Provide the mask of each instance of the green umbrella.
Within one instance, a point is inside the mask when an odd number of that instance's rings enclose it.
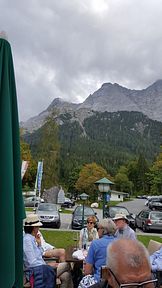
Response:
[[[19,130],[16,90],[12,54],[10,44],[4,39],[0,39],[0,252],[1,258],[0,286],[5,288],[18,287],[22,288],[23,286],[22,282],[23,276],[23,252],[22,239],[23,219],[25,215],[24,210],[21,185],[21,166],[20,153]]]

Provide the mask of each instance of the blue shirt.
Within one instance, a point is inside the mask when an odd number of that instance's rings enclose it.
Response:
[[[95,280],[99,281],[100,279],[101,270],[101,266],[106,265],[107,252],[107,248],[110,243],[116,239],[114,236],[103,235],[103,237],[92,241],[90,247],[88,251],[88,254],[86,258],[86,263],[93,265],[94,271],[94,276]]]
[[[130,226],[126,225],[123,229],[117,229],[116,233],[115,234],[116,238],[118,239],[125,238],[129,239],[136,240],[136,236],[134,231]]]
[[[150,260],[153,273],[154,272],[160,270],[162,270],[162,246],[158,251],[154,252],[150,257]]]
[[[24,268],[27,269],[41,265],[46,265],[46,264],[42,257],[43,253],[43,249],[39,246],[37,244],[34,236],[30,234],[25,233],[25,234],[23,237],[23,254]]]

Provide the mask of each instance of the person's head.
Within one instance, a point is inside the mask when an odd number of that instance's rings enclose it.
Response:
[[[101,219],[103,220],[99,221],[97,228],[99,237],[100,238],[104,235],[114,235],[116,231],[116,226],[114,222],[113,222],[111,218],[107,218],[105,219]]]
[[[114,218],[113,217],[113,221],[114,221],[117,228],[118,229],[123,229],[129,222],[127,218],[124,214],[116,214]]]
[[[93,228],[94,228],[94,227],[96,223],[96,217],[92,215],[92,216],[87,217],[87,229],[90,230]]]
[[[151,267],[149,259],[149,255],[147,250],[142,243],[136,240],[124,239],[125,238],[113,241],[107,248],[107,265],[108,269],[107,274],[108,285],[113,288],[117,288],[121,287],[126,288],[136,288],[137,286],[132,284],[132,283],[141,283],[147,281],[152,280],[151,273]],[[153,288],[156,286],[152,283],[147,283],[147,285],[142,285],[143,288]],[[133,285],[129,286],[128,283]],[[123,284],[128,284],[125,286]]]
[[[24,223],[24,232],[29,234],[33,234],[31,235],[36,236],[39,230],[39,227],[43,225],[42,224],[39,220],[38,216],[35,214],[29,214],[25,220]]]

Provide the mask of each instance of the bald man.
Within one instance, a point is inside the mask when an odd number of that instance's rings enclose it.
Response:
[[[157,285],[157,280],[152,278],[150,261],[149,260],[149,255],[147,249],[143,245],[143,244],[136,240],[126,239],[123,238],[115,241],[110,244],[107,249],[107,280],[104,282],[99,283],[101,284],[96,284],[90,287],[96,288],[99,287],[107,288],[105,287],[118,288],[139,288],[153,288]]]

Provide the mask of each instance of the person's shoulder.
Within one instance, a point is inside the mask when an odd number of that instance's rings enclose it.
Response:
[[[104,235],[103,237],[95,239],[93,241],[92,239],[91,246],[93,244],[94,247],[97,247],[95,246],[99,247],[103,245],[104,242],[105,244],[105,240],[107,243],[107,237],[104,237],[105,236],[107,235]]]
[[[91,230],[96,233],[97,233],[97,229],[95,227]]]
[[[25,233],[23,236],[24,239],[31,238],[32,235],[31,234]]]
[[[91,246],[94,247],[97,245],[98,245],[98,241],[101,239],[95,239],[91,241],[91,243],[90,248]]]
[[[135,234],[135,232],[128,224],[127,226],[127,230],[128,230],[133,234]]]
[[[28,242],[32,242],[34,238],[31,234],[25,233],[23,237],[23,242],[26,242],[24,243]]]

